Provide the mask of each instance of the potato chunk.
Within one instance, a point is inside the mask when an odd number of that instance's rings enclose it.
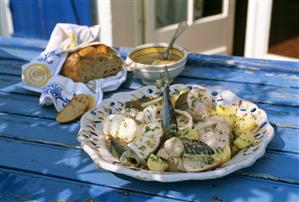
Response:
[[[162,172],[167,170],[168,166],[168,164],[161,158],[153,154],[152,154],[148,157],[147,164],[147,165],[150,170],[155,171]]]
[[[234,125],[236,121],[237,117],[236,116],[237,108],[238,110],[237,106],[233,105],[217,105],[216,108],[216,114],[222,116],[224,118],[231,128],[235,126]]]
[[[245,131],[240,134],[239,135],[233,143],[238,149],[242,149],[245,148],[253,143],[254,141],[253,133],[252,132],[247,130],[248,131]]]
[[[239,117],[236,119],[234,131],[237,137],[238,136],[242,133],[253,133],[256,128],[257,128],[257,124],[255,119],[251,117]]]

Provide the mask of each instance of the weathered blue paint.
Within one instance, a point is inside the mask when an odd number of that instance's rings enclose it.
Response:
[[[6,37],[0,36],[0,47],[20,47],[29,48],[29,49],[33,48],[37,49],[41,51],[45,48],[48,42],[48,40],[38,39],[34,39],[18,37]]]
[[[12,85],[19,82],[19,78],[17,77],[12,77],[8,75],[3,75],[5,74],[1,75],[0,80],[0,87],[1,89]]]
[[[5,158],[0,158],[0,166],[6,165],[7,167],[25,171],[29,170],[35,173],[61,178],[78,181],[82,181],[99,185],[104,185],[110,187],[119,187],[130,190],[143,190],[143,192],[163,196],[174,196],[178,199],[193,200],[199,200],[213,191],[213,182],[219,186],[216,193],[220,194],[224,194],[226,190],[232,189],[232,190],[226,194],[236,197],[246,190],[237,193],[233,193],[232,182],[238,179],[238,175],[234,174],[224,178],[220,179],[201,182],[202,181],[193,181],[181,182],[179,188],[176,183],[166,183],[144,182],[130,178],[112,174],[96,167],[87,155],[83,151],[76,149],[59,147],[48,145],[43,145],[2,138],[0,138],[0,145],[3,152],[5,152]],[[249,169],[253,170],[252,175],[256,173],[269,177],[281,182],[288,181],[287,185],[290,186],[294,185],[298,186],[297,170],[292,169],[288,169],[289,173],[279,173],[279,176],[275,172],[283,165],[291,165],[299,156],[289,154],[285,155],[281,154],[281,156],[286,156],[286,160],[278,156],[272,152],[268,152],[265,156]],[[259,179],[252,178],[234,185],[235,189],[242,187],[253,190],[257,187],[251,187],[245,184],[254,182]],[[269,170],[275,166],[277,166],[277,169]],[[258,186],[258,182],[255,182],[256,186]],[[279,183],[282,187],[284,183]],[[274,160],[283,160],[278,162]],[[211,191],[207,191],[208,187]],[[280,169],[281,172],[284,170]]]
[[[299,154],[299,129],[289,128],[282,128],[278,127],[274,137],[273,139],[270,143],[268,148],[272,150],[281,151],[291,152],[294,153]]]
[[[0,201],[18,202],[31,201],[71,201],[75,202],[92,201],[110,202],[112,198],[127,202],[133,202],[148,201],[150,202],[157,201],[175,202],[182,201],[174,199],[156,196],[153,196],[131,191],[97,185],[65,180],[47,176],[9,170],[0,168],[0,190],[3,190],[0,194]]]
[[[24,115],[31,116],[36,116],[42,118],[54,119],[56,113],[54,107],[42,107],[37,105],[38,101],[38,94],[33,93],[29,91],[24,90],[19,86],[9,86],[4,88],[0,89],[0,99],[2,103],[2,108],[0,105],[0,110],[7,113]],[[265,110],[269,116],[269,120],[279,126],[284,127],[299,128],[299,120],[298,122],[299,111],[298,107],[288,106],[282,105],[262,104],[258,104],[258,106]],[[105,98],[109,97],[114,93],[106,93]],[[127,89],[120,89],[119,91],[125,92],[130,91]],[[14,106],[23,106],[16,109]],[[26,110],[29,108],[31,110]]]
[[[185,77],[182,76],[175,79],[173,83],[193,84],[197,84],[208,87],[213,88],[217,88],[229,90],[233,91],[237,95],[245,99],[248,99],[254,102],[261,103],[278,104],[294,106],[299,106],[299,88],[289,88],[263,85],[244,83],[227,82],[223,81],[211,80],[195,78]],[[121,86],[132,89],[137,89],[145,85],[142,85],[139,80],[138,80],[130,74],[128,74],[128,81]]]
[[[12,138],[21,139],[25,141],[38,141],[38,142],[55,144],[69,147],[73,147],[75,148],[80,146],[79,142],[76,139],[77,133],[80,127],[79,123],[67,124],[60,124],[53,119],[37,118],[30,117],[22,115],[11,114],[5,113],[0,113],[0,136],[5,137]],[[20,131],[27,131],[24,133],[20,133]]]
[[[23,60],[28,62],[39,55],[42,52],[35,50],[30,50],[24,51],[23,49],[13,48],[1,47],[0,50],[0,55],[2,58]]]
[[[46,41],[29,39],[0,37],[0,183],[0,200],[17,201],[35,199],[42,201],[52,201],[57,199],[84,200],[84,196],[97,201],[113,200],[148,201],[159,201],[165,199],[169,200],[200,201],[298,201],[299,175],[299,143],[299,103],[298,99],[299,85],[298,79],[299,63],[252,59],[229,56],[210,56],[191,54],[188,59],[187,67],[183,73],[175,82],[180,83],[195,83],[207,86],[219,87],[232,90],[241,97],[254,101],[267,112],[270,121],[275,125],[276,133],[274,138],[269,145],[265,156],[257,161],[253,166],[220,179],[205,181],[192,181],[176,183],[166,183],[144,182],[123,176],[113,174],[97,168],[86,154],[79,148],[79,144],[75,139],[79,126],[78,122],[66,125],[62,125],[55,122],[56,110],[52,107],[42,107],[38,105],[39,95],[21,88],[19,84],[20,80],[20,66],[27,60],[40,53],[46,45]],[[144,86],[130,73],[128,80],[117,92],[124,92]],[[118,48],[125,58],[130,48]],[[116,92],[105,93],[105,98],[109,97]],[[123,190],[123,194],[119,194],[119,187]],[[10,186],[14,182],[15,187]],[[44,193],[43,195],[34,193]]]
[[[284,73],[280,72],[269,72],[262,70],[243,70],[238,68],[238,66],[232,67],[228,67],[216,66],[218,65],[208,67],[204,66],[198,66],[194,63],[189,62],[181,76],[190,78],[211,79],[221,81],[229,81],[239,83],[248,83],[266,85],[281,87],[286,87],[299,88],[299,73],[285,72]],[[5,72],[13,74],[20,74],[20,70],[21,69],[17,68],[26,62],[12,63],[15,60],[10,60],[11,64],[1,64],[0,60],[0,72]],[[246,81],[242,80],[247,77]],[[28,57],[33,57],[32,55]]]
[[[84,25],[89,25],[89,26],[93,24],[92,15],[92,2],[88,0],[76,0],[44,1],[28,0],[24,1],[16,0],[10,0],[10,5],[12,16],[14,28],[14,36],[48,39],[57,22],[58,23],[70,23]]]
[[[50,144],[66,147],[79,148],[80,144],[76,139],[77,133],[79,129],[79,123],[76,123],[65,125],[57,123],[53,118],[53,120],[41,118],[35,118],[29,117],[22,115],[11,114],[5,113],[0,113],[0,120],[3,120],[0,123],[0,137],[14,138],[19,139],[24,141],[35,142]],[[270,143],[268,147],[269,150],[285,152],[295,153],[299,154],[299,134],[299,129],[275,127],[276,132],[277,132],[273,139]],[[26,133],[21,133],[18,131],[26,131]]]
[[[274,123],[278,126],[292,128],[299,128],[299,121],[298,119],[299,115],[299,111],[298,107],[284,106],[286,105],[280,106],[282,105],[264,104],[258,104],[259,107],[265,110],[267,114],[270,121],[270,122]]]
[[[232,67],[223,67],[211,64],[208,66],[198,66],[195,64],[190,62],[186,67],[182,75],[186,77],[194,78],[209,79],[221,81],[229,81],[239,83],[249,83],[267,85],[281,87],[286,87],[299,88],[299,73],[281,72],[272,72],[261,70],[243,70],[238,68],[238,66]],[[243,79],[246,78],[246,80]]]
[[[1,103],[0,108],[1,112],[16,114],[22,114],[28,116],[44,118],[54,119],[56,112],[54,108],[52,107],[42,107],[38,105],[40,99],[36,96],[20,96],[17,94],[0,93],[0,97]]]

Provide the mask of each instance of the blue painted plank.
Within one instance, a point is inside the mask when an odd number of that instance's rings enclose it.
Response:
[[[9,59],[0,59],[0,65],[3,67],[7,66],[7,68],[11,68],[10,66],[12,66],[12,68],[18,68],[17,67],[21,68],[19,67],[27,62],[21,61],[23,60]]]
[[[55,110],[53,106],[46,107],[42,107],[38,105],[39,94],[35,94],[29,91],[24,90],[18,86],[10,86],[0,90],[0,99],[2,104],[2,108],[0,105],[0,112],[38,117],[43,118],[54,119],[56,114]],[[278,105],[262,104],[258,104],[258,106],[265,110],[268,115],[270,121],[281,127],[299,128],[299,122],[298,118],[299,114],[299,111],[297,107],[284,106]],[[114,92],[105,94],[105,98],[109,98]],[[125,89],[119,89],[118,92],[126,92],[131,90]],[[11,94],[11,89],[16,93]],[[22,106],[17,108],[14,106]]]
[[[299,115],[299,111],[298,107],[282,106],[278,105],[264,104],[258,103],[257,105],[262,109],[266,111],[268,118],[270,121],[270,122],[274,123],[278,126],[283,127],[292,127],[299,128],[299,118],[298,120]]]
[[[256,84],[269,85],[281,87],[286,87],[299,88],[299,73],[288,72],[284,73],[278,72],[268,72],[260,70],[259,71],[253,70],[241,70],[234,66],[229,68],[210,64],[210,66],[201,66],[194,63],[190,62],[186,67],[181,76],[185,77],[204,79],[223,81],[227,81],[241,83],[251,83]],[[17,75],[21,75],[21,63],[17,63],[10,59],[9,61],[5,62],[0,62],[0,73],[9,73]],[[246,80],[243,79],[246,78]]]
[[[105,201],[109,202],[113,199],[115,201],[133,202],[148,201],[162,201],[173,202],[182,201],[173,199],[133,192],[126,190],[117,189],[84,183],[45,176],[10,170],[0,168],[0,201],[11,201],[15,202],[32,201],[36,201],[40,202],[45,201],[83,201]]]
[[[215,80],[222,81],[228,81],[240,83],[247,83],[267,85],[282,87],[288,87],[299,88],[299,73],[295,73],[285,72],[284,73],[278,72],[270,72],[259,70],[243,70],[236,68],[238,67],[225,68],[216,65],[210,64],[206,66],[200,66],[196,64],[189,62],[185,69],[181,75],[185,77],[205,79]]]
[[[299,129],[284,128],[280,128],[278,127],[276,131],[273,139],[270,143],[268,147],[269,149],[273,150],[290,152],[299,154]]]
[[[113,199],[119,201],[179,201],[174,199],[136,193],[127,190],[115,189],[94,185],[85,184],[77,182],[71,182],[67,180],[59,179],[51,177],[37,175],[4,169],[0,169],[0,176],[4,179],[0,183],[0,190],[2,190],[2,194],[0,196],[0,200],[9,201],[22,201],[26,200],[35,201],[57,201],[61,200],[72,201],[87,201],[88,199],[96,201],[110,201]],[[209,183],[202,183],[201,189],[202,188],[207,192],[198,199],[194,197],[192,201],[230,201],[235,202],[240,201],[263,200],[269,198],[273,198],[272,202],[279,201],[292,201],[292,199],[297,199],[296,186],[289,186],[285,184],[275,182],[272,184],[266,181],[261,180],[248,182],[248,190],[244,190],[244,182],[248,179],[240,177],[228,183],[232,185],[231,190],[232,194],[225,193],[225,191],[230,191],[225,187],[224,187],[215,183],[211,187]],[[14,183],[12,187],[11,185],[9,191],[6,190],[6,185],[10,185]],[[256,188],[253,187],[256,182]],[[240,183],[239,187],[235,186]]]
[[[15,94],[0,93],[0,112],[1,112],[24,115],[44,118],[53,119],[56,117],[56,111],[53,106],[49,107],[42,107],[38,104],[39,102],[39,97],[27,96]]]
[[[53,144],[70,147],[78,147],[79,149],[80,144],[76,139],[79,128],[79,123],[65,124],[60,124],[54,120],[43,119],[24,116],[22,115],[15,115],[0,113],[0,136],[5,137],[20,139],[27,141],[35,141],[42,142],[48,144]]]
[[[2,75],[4,74],[0,75],[0,89],[13,85],[19,82],[20,82],[20,78],[18,77],[7,75]]]
[[[38,115],[38,117],[45,118],[49,118],[54,119],[55,115],[55,111],[53,107],[42,107],[38,105],[39,94],[29,91],[25,90],[21,88],[19,83],[14,85],[8,85],[11,83],[7,83],[6,87],[0,89],[0,99],[3,107],[0,106],[0,112],[14,113],[19,114],[34,116]],[[292,127],[299,128],[299,119],[298,121],[299,111],[297,107],[279,105],[275,105],[258,103],[259,107],[265,110],[268,115],[270,121],[281,127]],[[126,92],[130,91],[130,89],[119,88],[117,92]],[[105,94],[104,98],[108,98],[116,92],[110,92]],[[23,106],[17,109],[15,106]],[[26,110],[28,108],[32,109],[30,111]],[[25,98],[26,102],[22,103]],[[1,86],[1,80],[0,83]]]
[[[0,74],[8,74],[15,75],[20,77],[21,73],[21,67],[25,62],[26,61],[21,61],[13,60],[5,59],[7,60],[0,59]]]
[[[229,68],[236,67],[240,69],[249,70],[256,70],[284,72],[299,72],[299,62],[293,61],[288,61],[272,60],[252,58],[248,58],[236,56],[211,55],[200,54],[196,53],[192,53],[188,55],[188,62],[195,63],[199,66],[210,66],[211,63],[214,66],[216,66]],[[120,51],[123,58],[125,58],[129,52],[133,48],[125,47],[115,48]]]
[[[270,60],[260,59],[247,58],[234,56],[208,55],[198,54],[190,54],[188,60],[192,63],[196,63],[200,66],[212,65],[221,67],[230,68],[236,67],[240,69],[247,70],[260,70],[274,72],[272,71],[285,72],[292,72],[299,73],[299,62],[287,61]],[[14,37],[0,37],[0,42],[1,46],[12,47],[27,47],[31,48],[33,47],[38,48],[41,52],[45,47],[48,41],[44,40],[34,39]],[[132,48],[123,47],[117,48],[120,52],[124,59],[127,54]]]
[[[247,199],[253,197],[258,197],[258,201],[264,194],[268,197],[287,200],[290,193],[284,195],[286,190],[282,187],[286,186],[295,190],[299,188],[297,178],[296,170],[288,170],[288,173],[280,171],[278,176],[270,170],[267,175],[273,175],[278,182],[281,179],[286,180],[297,181],[294,183],[286,183],[277,182],[255,178],[241,177],[235,175],[231,175],[220,179],[203,181],[192,181],[180,182],[180,186],[177,186],[178,183],[167,183],[145,182],[122,176],[113,174],[97,168],[87,155],[80,150],[74,149],[67,149],[50,146],[40,145],[10,140],[0,138],[1,151],[0,156],[0,166],[9,167],[25,171],[27,170],[35,173],[47,175],[54,177],[83,181],[87,183],[91,183],[114,188],[118,187],[128,190],[141,191],[145,193],[185,200],[201,200],[205,201],[210,200],[213,195],[229,201],[240,199]],[[297,158],[296,155],[288,156],[285,159],[278,157],[283,160],[279,162],[272,158],[273,154],[269,152],[262,161],[259,160],[251,169],[256,169],[253,167],[263,167],[258,170],[259,176],[264,170],[268,170],[277,165],[277,169],[283,165],[291,165],[291,167],[295,167],[293,163]],[[264,193],[260,196],[255,195],[256,191]],[[297,198],[299,193],[293,192]],[[263,190],[262,187],[266,188],[267,191]],[[273,158],[277,158],[275,154]],[[284,178],[289,176],[289,179]]]
[[[53,120],[44,119],[38,118],[27,117],[22,115],[14,115],[10,114],[0,113],[0,137],[15,138],[24,141],[30,141],[48,144],[52,144],[61,146],[79,148],[80,145],[76,138],[79,128],[79,123],[67,124],[60,124]],[[268,147],[269,150],[288,152],[295,153],[299,154],[299,129],[281,128],[275,128],[275,135],[273,139],[270,143]]]
[[[223,60],[216,62],[213,60],[204,60],[205,56],[199,55],[191,54],[188,61],[186,70],[183,72],[182,76],[196,78],[209,79],[213,78],[215,80],[225,81],[240,82],[261,84],[265,85],[265,84],[277,86],[290,87],[299,87],[299,70],[295,73],[293,69],[284,68],[284,72],[276,71],[269,71],[269,69],[265,69],[250,68],[249,65],[247,70],[242,63],[242,65],[236,64],[227,64],[226,65],[227,61]],[[2,53],[3,57],[24,59],[28,61],[38,55],[41,51],[32,50],[28,48],[22,51],[18,48],[15,48],[11,47],[5,47],[1,49]],[[244,80],[245,76],[247,78],[245,82]],[[20,51],[23,52],[23,54],[20,54]],[[24,49],[25,47],[21,47]]]
[[[179,77],[173,80],[175,84],[198,84],[207,87],[211,89],[217,89],[230,90],[242,98],[250,100],[254,102],[259,102],[273,104],[278,104],[294,106],[299,106],[299,89],[295,88],[288,88],[272,86],[254,84],[244,83],[238,83],[219,81],[212,80],[196,79],[185,77]],[[130,74],[128,74],[128,78],[126,82],[121,86],[132,89],[137,89],[143,86],[138,79]]]
[[[48,40],[38,39],[27,38],[21,37],[8,37],[0,36],[0,47],[13,47],[20,48],[25,49],[23,48],[30,49],[35,49],[41,51],[46,48],[46,46],[48,42]]]
[[[276,71],[279,72],[294,72],[298,73],[299,71],[299,61],[290,61],[270,60],[253,58],[249,58],[234,56],[212,55],[210,55],[198,54],[193,53],[189,55],[189,61],[204,66],[210,66],[210,64],[212,64],[216,66],[229,67],[227,68],[236,67],[245,70],[260,70],[272,72]]]
[[[265,156],[264,156],[260,159],[252,166],[248,168],[242,170],[242,172],[250,173],[251,176],[255,176],[254,175],[267,177],[268,176],[274,176],[281,180],[285,179],[295,183],[299,184],[299,155],[297,154],[289,153],[283,152],[285,153],[270,151],[272,152],[266,152]]]
[[[230,90],[242,98],[250,100],[254,102],[260,102],[272,104],[278,104],[294,106],[299,106],[299,89],[295,88],[288,88],[272,86],[244,83],[236,83],[219,81],[211,80],[197,79],[182,77],[178,77],[174,79],[173,83],[177,84],[181,83],[186,84],[198,84],[213,89],[217,89]],[[137,89],[143,86],[138,80],[130,75],[128,75],[128,81],[122,86],[133,89]]]
[[[197,54],[191,54],[188,59],[193,63],[196,61],[199,62],[199,66],[204,66],[204,64],[214,64],[217,66],[232,68],[230,67],[237,67],[241,69],[256,70],[272,71],[291,72],[298,72],[299,66],[299,62],[287,61],[282,61],[272,60],[258,59],[248,58],[233,56],[209,55]],[[4,46],[17,47],[33,47],[40,48],[40,50],[44,49],[47,43],[47,40],[31,39],[27,38],[11,37],[0,37],[0,44]],[[124,47],[116,48],[120,51],[122,56],[125,58],[127,54],[133,48]]]
[[[299,87],[299,72],[296,73],[292,72],[269,72],[261,70],[252,69],[248,70],[240,68],[236,65],[225,66],[220,63],[216,63],[212,61],[206,62],[198,61],[194,59],[190,56],[189,63],[188,61],[186,69],[182,75],[194,78],[202,78],[220,80],[226,81],[241,82],[265,84],[281,86],[288,87]],[[34,55],[30,56],[27,55],[26,58],[30,57],[32,58],[38,54],[34,51]],[[14,53],[16,50],[12,48],[9,52]],[[244,77],[247,77],[246,81],[244,81]],[[18,53],[15,53],[16,56]]]
[[[87,154],[83,153],[83,151],[75,149],[60,147],[48,146],[27,142],[17,141],[10,139],[0,138],[0,140],[2,151],[7,154],[9,153],[13,153],[15,157],[8,160],[9,156],[5,157],[2,161],[2,163],[0,159],[0,165],[12,166],[16,165],[15,169],[16,168],[20,168],[18,164],[22,164],[24,169],[37,169],[41,170],[47,160],[53,163],[45,170],[44,174],[48,174],[53,171],[59,171],[59,165],[65,165],[72,167],[80,167],[82,168],[80,164],[84,162],[87,163]],[[268,151],[263,158],[259,159],[253,166],[245,170],[252,173],[259,173],[266,174],[270,176],[299,184],[299,179],[298,166],[298,155],[290,153],[285,153]],[[288,168],[292,168],[285,172],[284,169],[280,169],[282,165],[288,165]],[[29,156],[22,160],[24,153],[21,151],[27,151],[26,156]],[[50,154],[46,159],[42,158],[42,154]],[[93,165],[92,161],[89,161],[88,164]],[[32,159],[31,162],[27,160]],[[12,146],[13,143],[16,146]]]
[[[8,94],[16,94],[28,96],[34,96],[39,97],[40,95],[41,94],[33,91],[30,91],[23,88],[21,82],[20,82],[1,88],[0,87],[0,92],[2,92]]]
[[[274,179],[282,181],[288,181],[292,183],[298,183],[298,175],[291,172],[287,174],[283,172],[283,168],[278,169],[280,165],[279,166],[279,162],[282,164],[290,164],[293,171],[298,169],[298,159],[296,155],[291,153],[286,154],[286,158],[282,157],[281,152],[268,152],[264,158],[269,158],[264,160],[262,164],[258,164],[260,161],[254,167],[247,169],[242,172],[239,172],[239,174],[243,174],[251,176],[265,178],[269,178],[269,172],[270,174],[270,179]],[[274,105],[262,104],[258,104],[269,108],[271,114],[270,119],[272,122],[273,118],[279,124],[285,124],[298,125],[298,108],[286,106]],[[243,69],[242,64],[247,64],[248,66],[244,65],[244,69],[255,70],[259,68],[265,71],[272,70],[281,74],[286,72],[290,72],[297,73],[297,63],[287,63],[280,65],[282,63],[269,62],[268,65],[266,61],[263,67],[263,62],[257,60],[249,61],[251,60],[246,61],[240,60],[240,64],[236,69]],[[279,139],[275,139],[272,141],[274,145],[274,150],[278,148],[284,151],[290,149],[288,148],[293,148],[296,153],[299,145],[296,145],[297,135],[297,129],[284,129],[288,136],[282,136],[283,138]],[[228,60],[224,68],[237,64],[238,60],[237,59],[233,61]],[[129,86],[135,88],[139,86],[138,81],[132,79],[133,83]],[[210,60],[218,60],[221,65],[221,58],[214,57]],[[26,98],[26,103],[35,102],[34,100]],[[28,113],[34,115],[32,116],[36,116],[35,113],[38,109],[35,110]],[[276,99],[281,98],[281,94],[276,94]],[[36,114],[37,116],[42,117],[44,112]],[[233,75],[232,78],[237,79],[239,75]],[[269,168],[265,168],[264,165],[269,165]],[[234,86],[233,82],[231,82],[230,86]],[[123,87],[129,87],[126,83]],[[272,166],[276,168],[276,170],[271,169]],[[294,141],[294,144],[290,144],[288,143]],[[218,68],[223,68],[220,64]],[[246,85],[243,85],[242,88],[246,87]],[[289,195],[294,196],[291,192]],[[288,68],[287,64],[291,65]],[[13,107],[13,104],[8,105]],[[250,62],[254,64],[249,65]],[[183,81],[186,78],[182,78]],[[19,95],[14,98],[16,98],[21,95]],[[258,101],[259,103],[264,101]],[[70,151],[75,151],[73,150],[67,150]],[[122,91],[126,89],[121,89]],[[18,113],[18,110],[15,111]],[[222,62],[222,64],[226,62]],[[226,193],[230,193],[229,191]],[[274,137],[277,138],[278,136]]]
[[[0,57],[2,58],[15,59],[27,61],[31,61],[34,58],[38,56],[41,52],[42,51],[32,50],[28,50],[28,49],[25,51],[21,49],[17,48],[12,48],[0,47]]]
[[[299,89],[295,88],[288,88],[272,86],[253,84],[239,83],[227,82],[210,80],[198,79],[194,79],[183,77],[179,77],[175,79],[174,83],[193,84],[197,84],[205,86],[211,88],[230,90],[242,98],[250,100],[254,102],[259,103],[277,104],[295,106],[299,106]],[[121,86],[129,89],[136,89],[145,86],[139,82],[141,81],[131,74],[128,74],[128,78],[126,82]],[[11,76],[12,82],[8,82],[11,84],[18,83],[14,81],[19,78],[17,77]],[[8,78],[4,81],[9,81],[9,76],[3,76]],[[1,86],[1,79],[0,84]],[[7,86],[7,84],[4,85]]]

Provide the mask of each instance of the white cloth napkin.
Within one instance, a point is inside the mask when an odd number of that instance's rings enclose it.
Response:
[[[79,82],[74,82],[69,78],[59,75],[61,68],[69,53],[81,48],[91,45],[100,44],[100,26],[98,25],[90,27],[71,24],[58,23],[52,32],[51,36],[46,48],[39,56],[28,63],[22,66],[22,86],[26,89],[42,93],[39,102],[42,105],[49,105],[54,104],[57,111],[62,110],[67,103],[69,103],[73,96],[79,94],[90,94],[95,96],[98,105],[100,104],[103,98],[103,92],[116,90],[127,78],[127,74],[126,70],[122,71],[115,75],[100,79],[90,81],[86,84]],[[120,58],[120,54],[114,49],[113,50]]]

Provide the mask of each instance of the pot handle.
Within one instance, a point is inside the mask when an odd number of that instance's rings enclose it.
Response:
[[[136,71],[140,70],[140,69],[134,61],[129,58],[127,58],[123,64],[124,68],[128,71]]]

